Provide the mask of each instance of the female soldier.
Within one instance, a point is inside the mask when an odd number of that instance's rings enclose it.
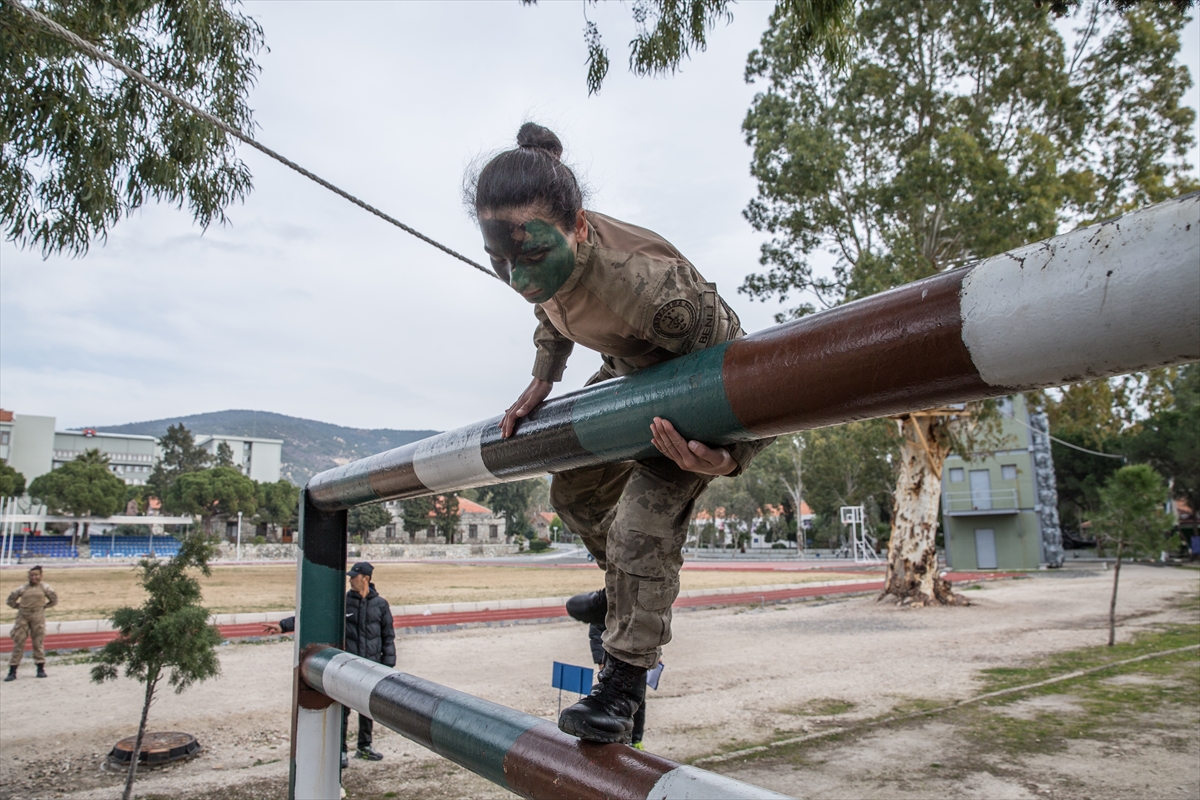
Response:
[[[701,274],[666,240],[650,231],[583,208],[581,191],[571,170],[560,162],[563,146],[554,132],[528,122],[518,131],[517,148],[497,154],[480,172],[467,194],[495,272],[534,306],[536,355],[530,384],[503,416],[500,431],[505,438],[546,398],[562,375],[575,342],[602,353],[603,366],[588,384],[617,377],[744,335],[738,319]],[[561,712],[559,726],[564,732],[598,742],[630,741],[634,714],[644,699],[646,670],[658,664],[661,646],[670,640],[671,606],[678,593],[683,544],[694,504],[714,476],[737,474],[767,442],[753,442],[718,448],[683,439],[667,419],[653,418],[648,435],[663,457],[565,471],[552,477],[551,502],[569,530],[580,536],[604,573],[608,606],[603,644],[609,656],[593,694]]]

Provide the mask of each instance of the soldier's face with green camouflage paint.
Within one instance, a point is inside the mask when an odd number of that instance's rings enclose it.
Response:
[[[491,216],[481,216],[480,223],[486,250],[496,273],[529,302],[535,304],[547,302],[565,283],[575,268],[576,231],[565,231],[543,217],[526,210],[522,213],[501,213]]]

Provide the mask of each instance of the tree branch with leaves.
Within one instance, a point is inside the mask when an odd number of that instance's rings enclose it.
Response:
[[[82,256],[95,239],[103,240],[118,221],[150,201],[186,206],[202,228],[225,220],[225,209],[251,191],[251,174],[224,132],[106,64],[98,64],[21,14],[6,0],[0,3],[0,189],[0,220],[6,238],[21,247],[39,248],[45,256],[61,252]],[[223,0],[191,0],[147,2],[37,0],[33,8],[247,135],[254,126],[248,95],[260,70],[255,60],[264,43],[259,24]]]

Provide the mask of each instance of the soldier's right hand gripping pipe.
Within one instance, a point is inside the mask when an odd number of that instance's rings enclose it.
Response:
[[[675,247],[654,232],[582,208],[582,194],[572,171],[560,162],[563,147],[555,133],[528,122],[518,132],[516,148],[498,154],[480,172],[468,192],[494,271],[534,307],[536,352],[530,385],[504,414],[500,427],[505,439],[550,393],[553,383],[560,380],[575,342],[601,353],[604,366],[588,383],[611,379],[743,336],[738,318],[715,290]],[[579,536],[604,572],[608,609],[602,643],[608,656],[593,694],[562,711],[558,727],[569,734],[600,742],[630,742],[634,715],[644,700],[646,670],[658,664],[661,646],[670,641],[671,606],[678,593],[683,544],[694,503],[715,476],[737,475],[770,440],[718,447],[684,439],[667,419],[653,417],[647,434],[662,457],[565,471],[553,476],[550,501],[568,529]]]

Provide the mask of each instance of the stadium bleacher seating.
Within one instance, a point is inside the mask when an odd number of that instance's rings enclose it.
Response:
[[[72,546],[72,540],[70,536],[53,535],[43,536],[29,536],[19,535],[14,538],[12,545],[12,552],[23,559],[27,560],[31,558],[78,558],[78,549]]]
[[[151,536],[145,535],[120,535],[112,536],[98,535],[90,538],[91,558],[111,558],[120,559],[145,557],[152,554],[159,557],[172,557],[178,553],[179,541],[168,535]]]

